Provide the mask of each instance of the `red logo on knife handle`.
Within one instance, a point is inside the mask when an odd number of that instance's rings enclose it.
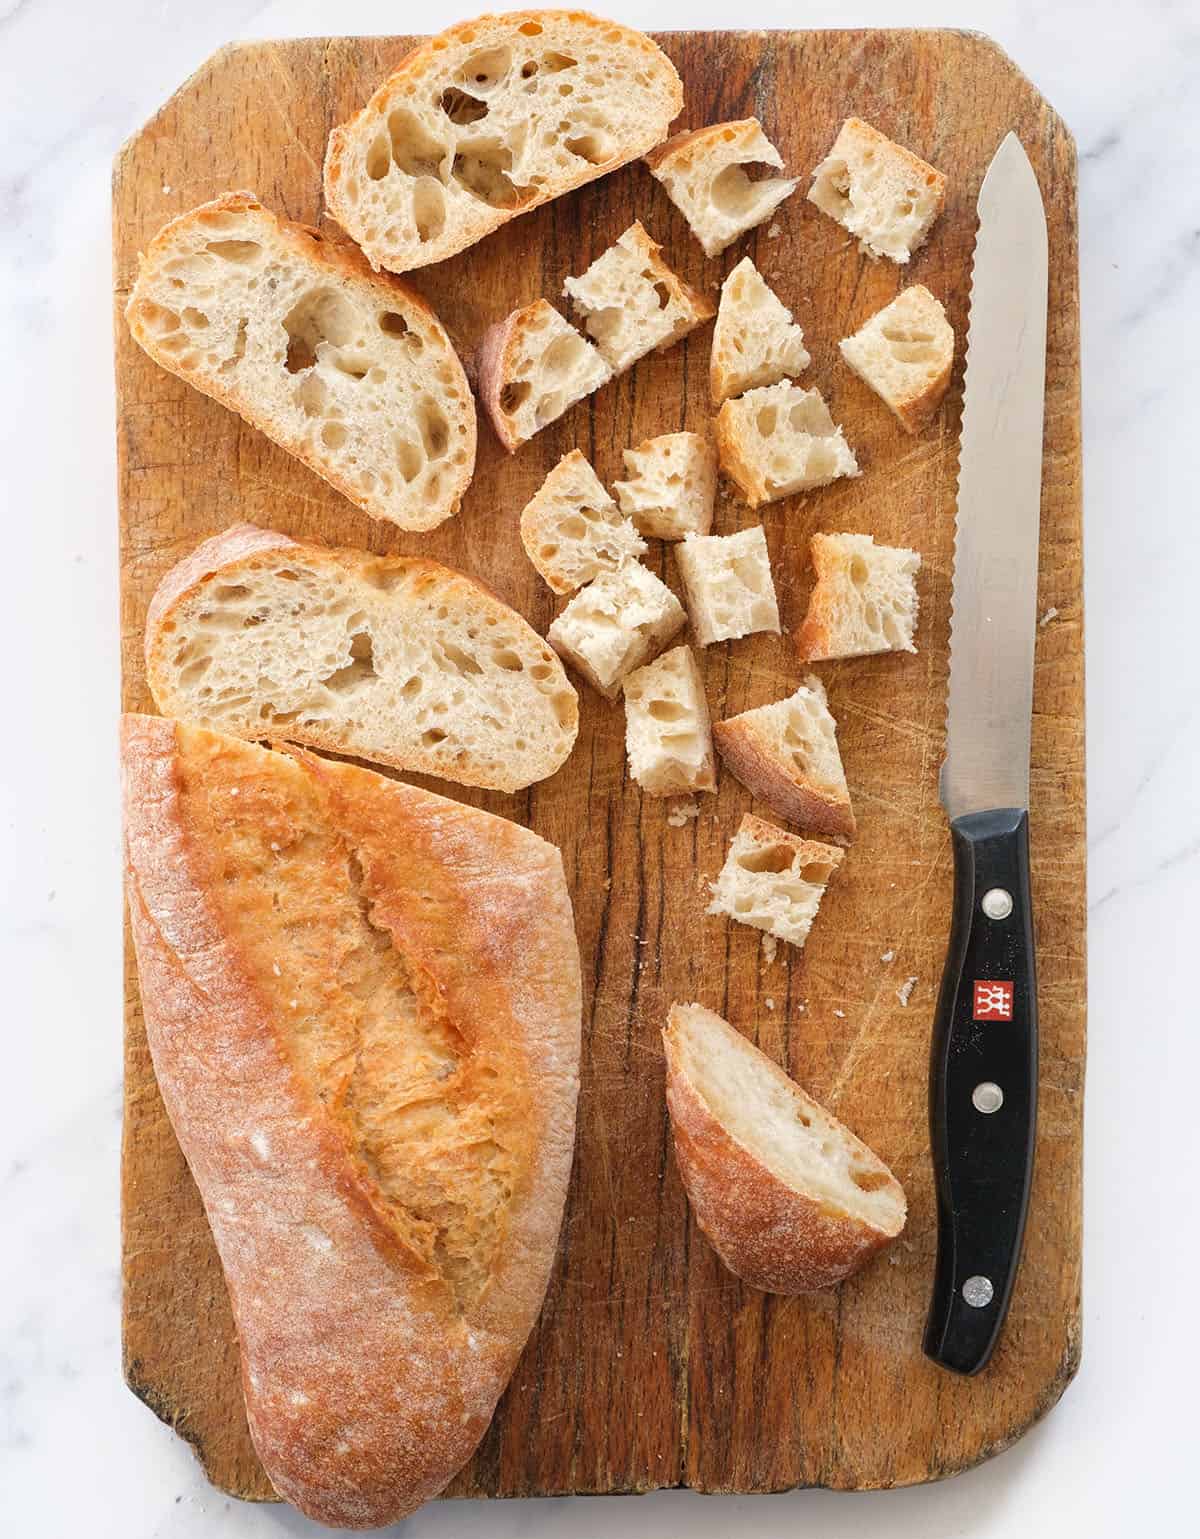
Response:
[[[974,996],[973,1019],[977,1021],[1011,1021],[1013,1017],[1013,983],[1008,981],[986,980],[975,980],[974,985]]]

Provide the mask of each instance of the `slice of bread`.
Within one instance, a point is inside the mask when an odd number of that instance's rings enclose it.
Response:
[[[574,448],[557,463],[521,514],[520,537],[529,559],[553,591],[563,596],[576,590],[604,571],[612,571],[647,550],[633,523],[620,512],[581,451]]]
[[[673,272],[661,258],[661,249],[637,220],[579,276],[566,278],[563,290],[583,319],[584,330],[595,342],[600,353],[615,373],[623,372],[652,351],[664,351],[714,315],[714,308],[708,299]]]
[[[447,334],[427,304],[396,278],[374,274],[357,249],[300,225],[278,220],[248,192],[231,193],[175,218],[156,235],[142,257],[125,313],[133,337],[156,362],[238,414],[297,457],[370,515],[409,530],[429,530],[456,512],[473,473],[476,443],[475,411],[466,376]]]
[[[908,1214],[904,1191],[890,1170],[863,1142],[722,1018],[698,1004],[675,1004],[663,1034],[666,1062],[666,1090],[677,1163],[696,1221],[727,1267],[753,1288],[788,1295],[832,1288],[863,1266],[902,1231]]]
[[[717,479],[716,447],[701,434],[681,431],[644,440],[637,448],[622,451],[629,479],[612,483],[621,508],[644,535],[665,540],[679,540],[690,534],[707,534],[711,527]]]
[[[838,347],[848,365],[891,409],[907,432],[916,434],[929,423],[941,403],[950,380],[954,358],[955,335],[941,303],[922,285],[911,286],[864,324],[854,335],[841,341]]]
[[[554,773],[569,755],[578,730],[578,701],[559,660],[524,619],[474,579],[428,560],[325,548],[243,524],[207,541],[163,577],[148,609],[145,642],[147,678],[159,710],[244,738],[282,739],[475,786],[513,792]]]
[[[751,507],[828,484],[837,478],[860,474],[854,453],[845,440],[841,427],[835,424],[818,389],[805,389],[786,381],[773,386],[754,389],[723,404],[716,420],[716,435],[721,467]]]
[[[722,915],[803,948],[828,882],[844,858],[842,849],[796,836],[750,814],[745,814],[732,840],[724,866],[711,888],[713,899],[706,913]]]
[[[800,660],[811,661],[869,655],[895,650],[915,653],[914,633],[919,612],[915,577],[922,561],[917,551],[874,544],[873,536],[860,534],[815,534],[810,541],[811,560],[817,579],[807,612],[796,638]]]
[[[623,691],[626,713],[626,743],[631,775],[648,795],[663,796],[715,790],[715,770],[710,721],[703,681],[691,649],[682,644],[626,676]]]
[[[591,343],[585,340],[549,302],[541,298],[490,327],[480,342],[477,358],[478,394],[501,443],[510,453],[612,377],[612,371]]]
[[[616,699],[626,676],[661,651],[686,623],[685,609],[667,586],[641,564],[633,560],[616,571],[602,573],[576,595],[550,625],[546,640],[607,699]]]
[[[643,34],[578,11],[533,10],[486,16],[453,26],[410,52],[354,118],[331,132],[323,180],[328,211],[361,246],[372,264],[399,272],[442,261],[516,216],[635,159],[663,139],[683,100],[679,75],[665,54]]]
[[[798,185],[796,178],[768,177],[752,180],[746,168],[783,170],[783,159],[764,133],[757,118],[716,124],[676,135],[644,156],[645,163],[689,224],[707,256],[715,257],[746,231],[764,222]]]
[[[715,406],[750,389],[772,385],[800,374],[811,362],[800,327],[758,271],[751,259],[745,256],[724,280],[713,336],[710,363],[710,390]]]
[[[780,633],[779,616],[765,533],[761,526],[753,526],[727,536],[689,536],[676,547],[676,557],[685,586],[692,629],[698,643],[703,646],[763,631]]]
[[[851,117],[843,124],[828,155],[813,171],[813,182],[808,199],[860,240],[861,247],[873,256],[889,258],[903,265],[925,240],[945,201],[946,178],[937,170],[860,119]]]
[[[810,676],[790,697],[712,724],[717,751],[740,782],[784,819],[804,829],[830,836],[853,837],[855,822],[836,735],[836,723],[828,709],[824,688],[816,676]]]

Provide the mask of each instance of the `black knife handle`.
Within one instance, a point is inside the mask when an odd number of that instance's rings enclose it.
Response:
[[[955,872],[954,913],[932,1038],[930,1120],[939,1219],[934,1291],[924,1339],[924,1352],[938,1364],[961,1374],[975,1374],[987,1364],[1003,1324],[1019,1262],[1032,1174],[1037,1098],[1037,1018],[1027,813],[1019,808],[967,814],[951,822]]]

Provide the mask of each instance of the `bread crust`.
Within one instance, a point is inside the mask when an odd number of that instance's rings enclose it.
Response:
[[[488,328],[481,339],[475,357],[475,371],[478,397],[503,448],[511,455],[525,441],[513,432],[511,421],[501,407],[500,395],[511,374],[513,355],[532,313],[549,301],[540,299],[518,311],[513,312]]]
[[[680,1006],[674,1006],[662,1035],[666,1060],[666,1092],[677,1164],[696,1221],[728,1269],[751,1286],[767,1292],[791,1295],[833,1288],[864,1265],[896,1236],[793,1188],[777,1177],[718,1120],[689,1077],[678,1038]],[[804,1104],[818,1104],[744,1037],[741,1048],[756,1056]],[[880,1166],[882,1162],[846,1129],[846,1134]],[[727,1023],[720,1022],[728,1032],[739,1037]]]
[[[655,172],[665,164],[676,161],[694,145],[717,141],[727,130],[733,132],[735,142],[741,147],[756,131],[761,131],[761,125],[756,117],[707,125],[677,133],[643,155],[643,160],[650,172]]]
[[[804,619],[794,636],[798,657],[805,662],[832,660],[845,657],[879,655],[889,651],[916,653],[915,643],[910,639],[905,646],[884,644],[872,651],[848,648],[844,639],[844,625],[839,624],[839,600],[845,589],[852,586],[849,573],[854,553],[843,545],[844,536],[817,533],[810,537],[810,561],[816,578]]]
[[[366,1529],[394,1521],[437,1493],[477,1446],[540,1307],[553,1259],[572,1155],[579,1055],[580,981],[570,906],[558,851],[522,827],[350,765],[291,755],[359,866],[372,920],[443,1001],[468,1049],[504,1066],[502,1093],[523,1097],[521,1162],[486,1286],[476,1302],[461,1309],[447,1280],[396,1231],[375,1181],[286,1056],[268,991],[251,966],[249,948],[216,907],[209,855],[184,814],[182,748],[218,752],[235,741],[162,718],[129,716],[121,724],[127,889],[149,1045],[166,1108],[203,1199],[224,1268],[239,1334],[248,1420],[256,1450],[279,1494],[320,1523]],[[245,773],[273,778],[275,754],[237,743]]]
[[[642,54],[667,94],[661,130],[653,125],[646,142],[580,172],[549,178],[516,209],[478,208],[472,230],[429,242],[401,271],[441,261],[470,246],[508,221],[639,158],[683,107],[683,85],[668,56],[645,34],[578,10],[526,10],[497,15],[487,14],[455,24],[409,52],[353,118],[331,130],[324,167],[324,192],[329,214],[353,236],[361,235],[352,206],[343,195],[359,125],[377,116],[385,117],[392,104],[399,105],[428,77],[443,78],[441,55],[471,32],[470,45],[479,50],[507,41],[526,24],[562,23],[591,33],[608,35],[597,40],[608,42],[617,33],[621,44]],[[387,265],[373,257],[370,242],[363,242],[368,258],[375,267]]]
[[[496,615],[528,632],[531,643],[538,645],[555,668],[554,687],[575,694],[562,665],[529,624],[479,579],[422,557],[384,556],[304,542],[247,523],[236,525],[204,542],[163,576],[148,606],[144,645],[147,680],[158,709],[170,715],[178,707],[167,651],[172,635],[166,628],[177,608],[230,568],[258,555],[289,551],[302,552],[305,560],[327,565],[338,573],[418,572],[447,591],[458,591],[482,616]],[[316,723],[299,733],[266,726],[265,730],[332,753],[347,754],[400,769],[450,778],[446,764],[433,752],[411,751],[399,756],[374,747],[370,752]],[[484,785],[493,790],[516,791],[555,772],[570,754],[578,731],[577,707],[574,721],[564,725],[564,752],[539,764],[532,780],[521,774],[499,776],[484,773],[481,764],[460,764],[461,783]]]
[[[404,528],[421,531],[431,529],[457,513],[475,470],[476,424],[470,388],[463,366],[444,326],[425,300],[394,274],[375,272],[359,249],[343,239],[333,240],[310,226],[277,218],[252,192],[232,191],[175,217],[159,230],[139,258],[139,270],[124,313],[135,342],[159,365],[234,412],[303,463],[355,505],[372,516]],[[451,371],[469,410],[454,414],[466,423],[468,452],[464,464],[453,473],[447,495],[424,514],[401,523],[385,510],[374,495],[362,491],[312,452],[306,440],[283,430],[239,399],[236,390],[195,370],[182,367],[178,358],[158,347],[142,318],[143,282],[159,261],[169,258],[177,233],[224,213],[263,215],[303,263],[358,284],[370,285],[382,307],[420,315],[441,347],[441,359]]]
[[[714,742],[723,760],[738,780],[759,799],[788,821],[813,832],[835,837],[854,838],[856,822],[849,799],[839,797],[832,791],[804,782],[798,782],[763,741],[753,725],[738,717],[712,723]]]

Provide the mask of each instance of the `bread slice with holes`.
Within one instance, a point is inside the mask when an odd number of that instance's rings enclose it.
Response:
[[[724,916],[767,933],[799,948],[805,944],[827,885],[845,857],[840,848],[796,836],[750,814],[745,814],[731,843],[723,868],[711,886],[712,898],[707,914]]]
[[[865,1265],[902,1231],[908,1212],[902,1185],[872,1150],[727,1022],[699,1004],[673,1004],[663,1037],[666,1060],[666,1093],[677,1163],[696,1221],[727,1267],[752,1288],[788,1295],[831,1289]]]
[[[836,734],[836,723],[828,708],[824,686],[812,675],[789,697],[713,723],[714,742],[724,762],[743,785],[785,820],[814,833],[847,838],[855,834],[855,821]]]
[[[756,389],[723,404],[716,420],[716,436],[721,467],[751,507],[823,486],[839,478],[859,475],[858,463],[839,426],[834,423],[824,399],[816,388],[804,389],[787,381],[773,386]]]
[[[612,370],[593,345],[582,337],[549,302],[541,298],[491,326],[480,341],[476,367],[479,397],[503,446],[510,453],[612,377]]]
[[[373,772],[303,752],[283,753],[163,717],[125,716],[121,728],[127,897],[148,1043],[167,1112],[203,1202],[229,1288],[250,1437],[276,1491],[321,1525],[372,1530],[405,1516],[440,1490],[477,1447],[539,1313],[552,1265],[571,1170],[579,1073],[581,999],[579,957],[561,858],[556,848],[517,824]]]
[[[701,647],[763,631],[778,634],[781,628],[765,533],[760,524],[729,535],[688,536],[674,551],[684,584],[693,632]]]
[[[746,168],[783,170],[783,158],[764,133],[757,117],[744,120],[716,124],[676,135],[643,157],[647,166],[685,218],[708,258],[717,256],[742,234],[765,221],[798,185],[797,179],[767,176],[752,180]]]
[[[798,375],[812,362],[800,327],[748,257],[744,257],[723,282],[713,337],[710,361],[710,391],[715,406],[752,388],[768,386]]]
[[[683,280],[661,259],[662,248],[651,239],[639,221],[635,221],[582,275],[565,279],[564,292],[581,316],[583,327],[615,374],[625,371],[650,352],[668,349],[713,316],[715,308],[706,297]]]
[[[899,651],[916,652],[914,637],[919,605],[915,579],[922,560],[917,551],[875,544],[873,536],[860,534],[816,534],[810,540],[811,561],[817,578],[806,615],[795,640],[800,658],[807,662]]]
[[[558,658],[523,618],[474,579],[431,561],[319,547],[243,523],[207,541],[163,577],[148,609],[145,643],[147,678],[159,710],[241,737],[283,739],[465,784],[513,792],[554,773],[569,755],[578,730],[578,700]]]
[[[717,459],[714,445],[704,436],[690,431],[656,436],[622,452],[628,479],[612,483],[620,506],[644,535],[664,540],[679,540],[690,534],[706,535],[711,528],[717,477]]]
[[[473,473],[476,447],[475,407],[463,368],[445,331],[426,303],[396,278],[374,273],[357,250],[302,226],[279,220],[247,192],[227,194],[174,219],[156,235],[142,257],[125,313],[134,339],[157,363],[244,417],[372,516],[411,531],[429,530],[456,512]]]
[[[658,654],[686,623],[685,609],[668,587],[642,564],[631,560],[615,571],[603,572],[572,599],[552,623],[546,636],[551,645],[605,697],[615,701],[626,676]]]
[[[953,369],[955,337],[941,302],[922,285],[912,285],[869,320],[854,335],[839,342],[840,351],[847,364],[890,408],[907,432],[915,435],[928,425],[944,397]]]
[[[442,261],[519,215],[636,159],[664,138],[684,99],[679,74],[661,49],[643,34],[579,11],[531,10],[482,17],[453,26],[410,52],[358,113],[330,134],[323,177],[328,211],[362,248],[373,265],[399,272]]]
[[[868,254],[906,264],[925,240],[945,202],[946,180],[942,173],[859,118],[850,118],[843,124],[827,157],[814,169],[808,200],[854,235]]]
[[[714,790],[716,783],[710,721],[703,680],[690,647],[682,644],[626,676],[623,691],[626,714],[626,744],[631,776],[649,796],[667,796]]]
[[[531,562],[553,591],[560,595],[572,593],[604,571],[614,571],[648,548],[631,521],[620,512],[580,449],[573,449],[558,462],[521,514],[520,537]]]

